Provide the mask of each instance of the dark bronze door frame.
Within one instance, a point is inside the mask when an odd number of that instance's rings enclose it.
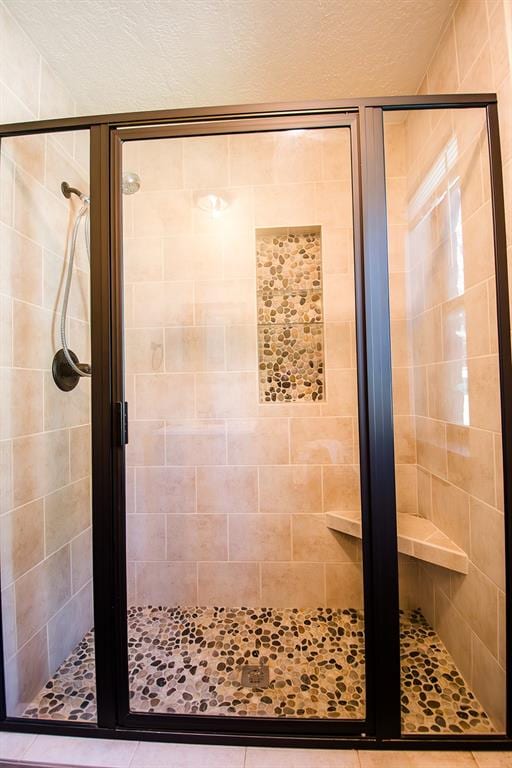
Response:
[[[500,354],[507,567],[507,637],[512,637],[511,501],[512,407],[506,393],[511,391],[512,379],[503,193],[496,99],[495,94],[363,99],[148,112],[52,120],[0,126],[0,137],[90,128],[91,146],[91,309],[92,341],[93,545],[98,726],[7,717],[1,658],[0,729],[45,733],[229,743],[321,746],[465,749],[510,748],[512,735],[511,644],[507,645],[507,737],[400,736],[400,652],[391,365],[383,124],[383,111],[411,109],[486,108],[491,171]],[[169,137],[327,127],[346,127],[351,131],[359,413],[367,674],[366,721],[346,721],[138,714],[129,712],[126,618],[124,447],[115,416],[115,404],[124,401],[120,179],[120,150],[123,141]]]

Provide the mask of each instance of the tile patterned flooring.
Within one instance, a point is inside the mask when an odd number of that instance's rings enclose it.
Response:
[[[0,733],[0,764],[14,765],[43,764],[47,766],[85,766],[93,768],[217,768],[512,768],[512,752],[464,752],[392,751],[316,750],[273,748],[207,746],[103,739],[93,739],[13,733]]]
[[[286,609],[151,607],[131,607],[128,616],[132,711],[146,712],[283,717],[364,718],[364,625],[362,612],[354,609]],[[465,683],[440,639],[418,611],[407,611],[401,615],[402,655],[402,708],[403,728],[405,733],[489,733],[494,731],[491,722]],[[89,632],[25,711],[25,716],[80,721],[94,721],[95,712],[93,632]],[[270,684],[263,688],[241,686],[241,670],[246,665],[269,665]]]

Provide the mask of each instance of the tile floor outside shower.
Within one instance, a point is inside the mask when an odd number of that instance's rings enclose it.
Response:
[[[128,616],[131,710],[140,712],[319,718],[364,718],[364,622],[362,612],[354,609],[284,609],[156,607],[131,607]],[[490,733],[494,730],[491,722],[460,674],[443,644],[419,611],[401,611],[402,684],[402,722],[405,733]],[[96,714],[94,679],[94,637],[90,631],[25,711],[26,717],[78,721],[94,721]],[[246,665],[269,666],[269,683],[263,687],[242,685],[242,670]]]
[[[2,765],[82,766],[89,768],[454,768],[512,768],[512,752],[422,751],[298,749],[199,745],[154,742],[150,741],[138,742],[133,740],[84,738],[13,733],[0,733],[0,760]]]

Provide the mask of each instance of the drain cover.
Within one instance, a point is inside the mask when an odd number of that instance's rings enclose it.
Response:
[[[269,667],[266,665],[247,665],[242,668],[241,682],[242,686],[260,688],[269,686]]]

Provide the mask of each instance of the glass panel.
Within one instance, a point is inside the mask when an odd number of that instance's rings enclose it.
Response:
[[[385,136],[388,214],[396,475],[400,562],[403,730],[408,733],[478,733],[503,732],[505,719],[505,560],[499,376],[493,238],[488,151],[484,110],[463,109],[397,113],[385,121]]]
[[[350,135],[348,129],[315,130],[125,142],[123,164],[133,183],[123,195],[126,385],[131,417],[127,454],[128,618],[131,706],[134,711],[276,717],[363,718],[365,713],[361,547],[357,537],[338,532],[341,526],[360,527]]]
[[[70,273],[70,290],[65,322],[65,340],[81,363],[90,363],[89,268],[85,239],[85,204],[74,194],[69,201],[60,193],[63,180],[87,194],[89,185],[89,132],[25,136],[3,139],[0,169],[0,249],[3,257],[0,273],[0,431],[0,527],[3,639],[8,715],[79,721],[96,719],[93,641],[90,466],[90,378],[81,378],[77,387],[66,392],[59,388],[51,373],[55,353],[63,347],[61,332],[67,278]],[[73,226],[80,221],[73,265],[71,259]],[[59,368],[65,383],[71,381],[62,362]]]

